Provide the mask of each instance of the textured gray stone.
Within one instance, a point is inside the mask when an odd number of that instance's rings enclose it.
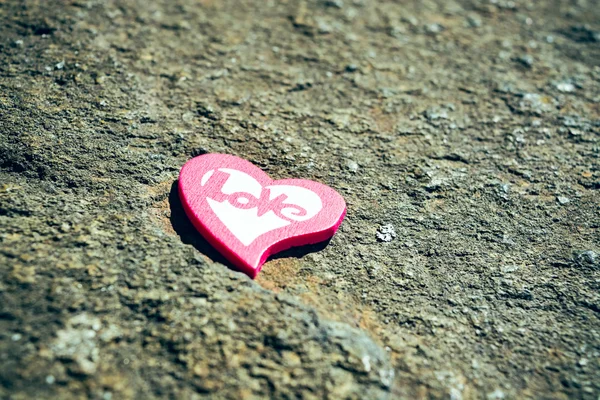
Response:
[[[597,398],[600,393],[598,317],[599,207],[600,49],[597,45],[599,10],[594,2],[305,0],[299,1],[218,0],[24,0],[0,0],[0,399],[297,398],[407,398]],[[295,177],[324,181],[344,195],[350,208],[346,219],[331,243],[285,252],[267,263],[256,282],[229,269],[188,223],[175,191],[178,170],[188,158],[208,152],[232,153],[252,161],[276,178]],[[379,244],[374,231],[380,223],[392,224],[401,239]]]

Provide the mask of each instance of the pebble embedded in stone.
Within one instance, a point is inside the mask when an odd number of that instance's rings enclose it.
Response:
[[[467,19],[468,25],[471,27],[475,27],[473,28],[480,27],[482,24],[482,22],[480,18],[476,16],[469,16]]]
[[[392,224],[387,224],[380,227],[376,235],[378,240],[384,242],[391,242],[397,236],[394,228]]]
[[[533,57],[534,56],[528,55],[530,54],[526,54],[519,57],[518,60],[520,63],[528,68],[531,68],[533,65],[535,61]]]
[[[576,262],[581,265],[591,265],[591,266],[600,264],[600,256],[595,252],[591,250],[587,250],[582,252],[575,257]]]
[[[355,173],[358,171],[359,167],[358,163],[352,160],[347,160],[346,163],[346,168],[352,172]]]
[[[359,67],[355,64],[348,64],[345,68],[346,72],[353,72],[357,71]]]
[[[426,30],[428,33],[435,34],[442,32],[444,29],[445,28],[441,25],[437,23],[433,23],[426,26]]]
[[[325,6],[330,7],[341,9],[344,7],[344,2],[341,0],[326,0],[324,3]]]
[[[505,398],[505,394],[502,390],[498,389],[496,389],[496,390],[488,394],[487,397],[488,400],[498,400],[503,399]]]
[[[443,107],[439,107],[435,106],[437,107],[432,107],[427,109],[424,114],[426,118],[430,121],[432,121],[440,119],[448,119],[448,110]]]
[[[569,82],[560,82],[555,85],[555,87],[561,92],[565,92],[567,93],[575,91],[575,85]]]
[[[537,93],[525,93],[521,95],[522,98],[519,104],[520,111],[525,112],[529,112],[537,114],[541,114],[550,111],[554,109],[556,104],[556,100],[548,96],[544,96]]]

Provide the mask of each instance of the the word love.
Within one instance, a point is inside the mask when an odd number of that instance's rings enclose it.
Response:
[[[270,211],[271,211],[279,218],[296,220],[299,217],[307,216],[308,213],[306,209],[296,204],[286,204],[285,202],[289,196],[283,193],[274,196],[271,188],[261,187],[259,197],[244,191],[238,191],[227,194],[222,192],[223,188],[231,176],[229,173],[219,170],[215,170],[210,176],[204,190],[211,194],[210,198],[218,202],[228,201],[230,204],[239,209],[250,209],[257,208],[257,216],[260,217]]]

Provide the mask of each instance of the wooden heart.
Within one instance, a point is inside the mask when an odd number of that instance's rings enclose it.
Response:
[[[331,238],[339,227],[346,213],[346,206],[342,197],[332,188],[314,181],[299,179],[272,180],[268,175],[248,161],[234,156],[222,154],[207,154],[191,159],[182,167],[179,179],[179,193],[186,213],[196,228],[208,242],[241,271],[254,278],[270,255],[292,247],[317,243]]]

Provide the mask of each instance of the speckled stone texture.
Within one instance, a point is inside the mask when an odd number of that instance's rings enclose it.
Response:
[[[266,399],[452,399],[599,398],[600,389],[600,9],[596,1],[412,0],[0,0],[0,399]],[[274,178],[308,178],[332,186],[346,198],[349,214],[331,243],[287,251],[267,262],[256,282],[233,270],[196,233],[182,210],[176,189],[179,167],[192,156],[209,152],[230,153],[252,161]]]

